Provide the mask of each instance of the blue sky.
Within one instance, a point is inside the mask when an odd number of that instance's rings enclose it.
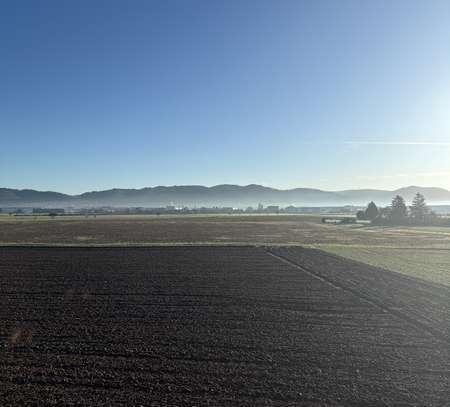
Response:
[[[336,190],[350,188],[393,188],[413,184],[450,188],[450,1],[274,1],[193,0],[129,1],[47,1],[3,0],[0,6],[0,186],[78,193],[86,190],[180,184],[258,183],[284,188],[305,186]]]

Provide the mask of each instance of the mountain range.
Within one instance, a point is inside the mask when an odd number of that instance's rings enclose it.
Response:
[[[387,205],[395,195],[402,195],[409,203],[417,192],[422,193],[430,204],[450,204],[450,191],[440,188],[411,186],[391,191],[386,190],[366,189],[335,191],[329,191],[307,188],[299,188],[282,190],[254,184],[244,186],[224,184],[210,187],[196,185],[174,186],[161,186],[138,189],[114,189],[88,192],[77,195],[69,195],[56,192],[25,189],[21,190],[6,188],[0,188],[0,207],[25,207],[29,206],[50,207],[91,207],[95,206],[150,207],[163,207],[167,205],[196,207],[207,206],[223,206],[239,207],[256,206],[260,203],[264,205],[325,206],[364,205],[373,200],[379,205]]]

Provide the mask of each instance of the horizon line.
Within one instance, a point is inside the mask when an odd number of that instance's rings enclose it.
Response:
[[[244,185],[238,184],[223,183],[208,186],[199,184],[182,184],[164,185],[146,186],[138,188],[134,188],[130,187],[126,188],[116,187],[105,189],[95,189],[77,193],[66,193],[48,189],[44,190],[39,189],[27,188],[0,187],[0,190],[4,189],[20,191],[32,191],[44,193],[57,193],[70,196],[77,196],[89,193],[114,191],[115,190],[126,190],[130,191],[132,190],[141,191],[145,189],[154,189],[160,187],[166,188],[185,187],[201,187],[209,189],[222,186],[232,186],[246,188],[244,187],[255,186],[272,189],[280,191],[288,191],[298,189],[306,189],[324,192],[332,192],[334,193],[350,191],[362,191],[366,190],[373,191],[395,192],[399,190],[410,188],[433,189],[441,189],[450,192],[450,189],[443,187],[415,185],[408,185],[393,189],[389,189],[368,187],[346,188],[340,189],[323,189],[315,187],[299,186],[300,187],[282,188],[269,186],[262,184],[252,183]]]

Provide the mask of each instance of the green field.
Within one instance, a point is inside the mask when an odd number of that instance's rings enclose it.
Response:
[[[426,249],[388,248],[356,246],[318,245],[317,247],[325,251],[344,257],[371,265],[430,281],[436,283],[445,285],[450,287],[450,250],[442,249]]]

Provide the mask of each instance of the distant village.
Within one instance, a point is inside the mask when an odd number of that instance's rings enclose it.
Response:
[[[186,206],[178,207],[174,205],[168,205],[164,207],[113,207],[105,206],[99,207],[77,208],[72,207],[64,208],[21,207],[8,207],[0,208],[0,213],[15,215],[51,215],[55,216],[64,214],[81,215],[85,215],[94,214],[98,215],[113,214],[124,214],[128,215],[137,214],[150,214],[154,215],[167,214],[261,214],[317,214],[336,213],[355,214],[363,207],[350,205],[337,207],[336,206],[322,207],[305,207],[289,206],[283,207],[276,205],[270,205],[266,206],[260,204],[255,207],[250,206],[246,208],[222,207],[190,207]]]
[[[365,206],[348,205],[342,206],[295,206],[291,205],[283,207],[276,205],[269,205],[265,206],[261,203],[254,207],[250,206],[246,208],[224,207],[215,206],[211,207],[195,207],[168,205],[163,207],[122,207],[108,206],[77,208],[73,207],[60,208],[52,207],[6,207],[0,208],[0,213],[15,216],[42,216],[81,215],[89,216],[104,215],[179,215],[202,214],[313,214],[317,215],[336,214],[347,215],[361,220],[361,212],[365,210]],[[443,215],[450,214],[450,205],[438,205],[429,207],[434,213]]]

